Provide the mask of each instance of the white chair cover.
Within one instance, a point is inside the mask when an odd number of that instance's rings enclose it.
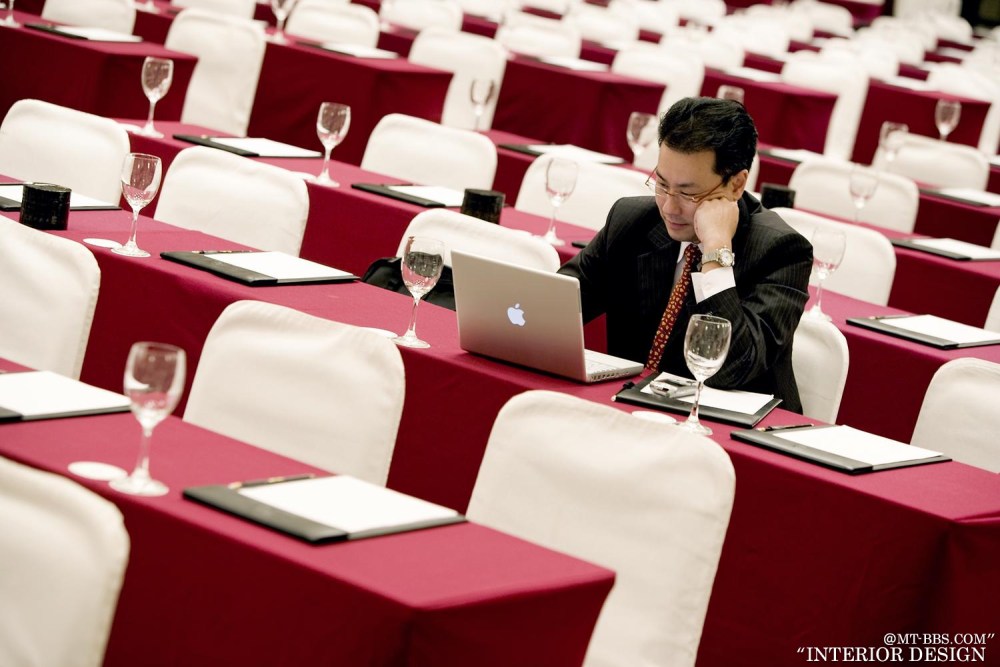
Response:
[[[482,17],[497,23],[501,22],[506,13],[512,9],[515,4],[515,0],[456,0],[464,13]]]
[[[984,327],[984,328],[993,331],[1000,332],[1000,288],[999,286],[988,311]]]
[[[79,243],[27,227],[0,215],[0,301],[3,305],[5,323],[0,329],[0,356],[36,369],[53,371],[73,378],[79,378],[99,293],[101,273],[95,258],[87,248]]]
[[[102,663],[129,555],[130,543],[120,511],[110,502],[66,478],[31,468],[0,457],[0,512],[4,529],[0,533],[0,640],[0,665],[99,667]]]
[[[677,8],[680,18],[690,21],[692,21],[710,26],[725,16],[728,10],[726,3],[722,0],[673,0],[672,4]]]
[[[414,216],[403,234],[395,256],[401,257],[404,253],[407,236],[425,236],[438,239],[445,244],[444,262],[451,267],[451,251],[458,250],[540,270],[555,272],[561,265],[559,255],[551,244],[529,233],[503,227],[449,209],[431,209]]]
[[[553,392],[531,391],[513,397],[497,415],[467,512],[470,519],[614,570],[617,579],[597,622],[584,664],[588,667],[608,665],[694,665],[704,619],[733,502],[735,475],[726,452],[709,438],[631,416],[612,407]]]
[[[990,106],[984,119],[978,149],[987,155],[996,155],[1000,141],[1000,70],[993,72],[993,76],[969,67],[953,63],[939,63],[930,68],[927,83],[937,89],[951,94],[989,102]]]
[[[875,304],[887,305],[893,282],[896,265],[895,252],[888,238],[874,230],[835,220],[796,209],[774,208],[784,221],[805,237],[811,238],[815,228],[829,228],[842,230],[846,236],[846,246],[843,260],[840,266],[824,283],[824,288]]]
[[[567,22],[549,19],[512,11],[497,31],[495,39],[507,49],[516,53],[536,57],[567,57],[576,58],[581,55],[582,37],[577,27]]]
[[[703,85],[705,67],[704,62],[698,54],[685,49],[671,49],[652,47],[638,46],[618,51],[611,65],[611,71],[628,76],[665,84],[665,89],[657,111],[662,114],[681,98],[699,96]]]
[[[652,31],[664,35],[679,25],[679,16],[678,9],[672,3],[655,0],[611,0],[608,6],[611,11],[632,17],[638,22],[640,28]]]
[[[873,43],[892,50],[900,63],[917,66],[922,66],[926,53],[925,40],[918,34],[903,28],[888,28],[877,30],[870,28],[863,28],[856,33],[854,39],[864,43]]]
[[[72,25],[102,28],[125,34],[133,34],[136,10],[131,0],[45,0],[41,15],[43,19]]]
[[[835,38],[825,41],[821,47],[821,53],[825,55],[832,51],[846,52],[853,55],[864,68],[870,77],[885,80],[890,80],[899,75],[899,58],[895,50],[889,46],[877,40],[868,40]]]
[[[600,43],[619,45],[635,42],[639,37],[639,24],[637,18],[630,14],[611,11],[609,8],[579,2],[563,20],[576,26],[580,32],[582,38]]]
[[[714,38],[731,41],[742,46],[745,50],[777,58],[782,58],[787,56],[791,38],[785,26],[770,19],[766,19],[745,14],[733,14],[719,20],[713,29]]]
[[[810,16],[805,13],[793,11],[788,6],[762,3],[748,6],[744,13],[748,16],[766,21],[772,22],[782,27],[792,41],[810,42],[813,37],[814,25]]]
[[[852,156],[861,116],[867,96],[869,78],[865,67],[857,58],[841,52],[830,52],[822,54],[801,50],[790,56],[782,69],[781,76],[783,81],[795,85],[835,93],[837,97],[827,130],[823,153],[830,157],[848,161]]]
[[[246,19],[251,19],[254,17],[257,3],[256,0],[171,0],[171,4],[184,8],[195,8],[219,13]]]
[[[805,416],[831,424],[836,423],[849,369],[849,352],[846,338],[832,322],[806,315],[801,320],[795,332],[792,353],[793,369]]]
[[[724,70],[742,67],[745,59],[745,51],[742,45],[711,33],[705,34],[685,28],[678,31],[668,39],[664,39],[660,44],[661,48],[672,55],[683,57],[698,56],[702,61],[704,66]]]
[[[195,55],[198,59],[187,92],[181,118],[182,122],[200,125],[238,136],[245,136],[255,96],[266,44],[263,28],[254,22],[199,9],[185,9],[173,20],[165,42],[167,48]]]
[[[239,301],[227,307],[213,326],[205,342],[184,415],[184,420],[324,469],[385,485],[404,401],[405,381],[402,359],[395,345],[379,334],[360,328],[311,316],[286,307],[255,301]]]
[[[853,219],[855,208],[849,192],[850,175],[853,164],[818,157],[806,160],[796,167],[789,182],[789,187],[795,191],[796,207],[846,219]],[[912,179],[896,174],[880,172],[878,188],[861,212],[860,221],[904,232],[912,232],[915,224],[919,201],[919,189]]]
[[[745,186],[745,190],[753,192],[758,192],[757,188],[758,184],[760,169],[760,160],[759,153],[755,152],[748,174]],[[649,168],[651,169],[655,168],[655,165]]]
[[[612,205],[621,197],[649,195],[650,191],[644,185],[649,174],[630,168],[590,162],[579,162],[578,178],[573,192],[561,205],[558,212],[558,220],[597,230],[603,227]],[[552,205],[546,193],[546,170],[552,155],[542,155],[535,159],[528,168],[523,179],[515,205],[515,209],[547,217],[552,214]]]
[[[901,174],[918,182],[935,187],[957,187],[984,190],[989,180],[990,164],[988,158],[977,148],[908,133],[891,165],[886,162],[883,150],[877,149],[873,163],[874,167],[887,169],[896,174]]]
[[[130,141],[126,130],[113,120],[76,110],[33,99],[23,99],[12,104],[0,127],[0,173],[23,180],[55,183],[109,203],[118,203],[121,197],[120,176],[125,157],[130,151]]]
[[[332,0],[299,0],[288,19],[285,29],[290,34],[319,41],[359,45],[374,48],[377,44],[380,32],[379,17],[375,11],[366,6],[345,2],[336,2]]]
[[[495,91],[485,106],[479,129],[487,129],[491,126],[505,71],[507,54],[503,46],[495,40],[483,36],[440,28],[429,28],[419,32],[410,50],[409,61],[452,72],[453,76],[445,100],[441,125],[465,129],[475,129],[475,115],[470,93],[474,79],[487,79],[495,82]]]
[[[845,37],[853,35],[853,14],[845,7],[829,3],[812,0],[796,0],[791,6],[792,10],[802,12],[808,16],[813,25],[814,29]]]
[[[932,378],[924,397],[911,440],[912,445],[942,452],[957,461],[985,469],[995,473],[1000,473],[1000,415],[1000,364],[974,358],[956,358],[941,366]]]
[[[993,249],[1000,249],[1000,223],[999,221],[994,234],[993,240],[990,247]]]
[[[300,177],[289,171],[213,148],[197,146],[183,150],[178,154],[165,175],[156,212],[156,219],[188,229],[195,229],[262,250],[274,250],[298,256],[309,210],[309,199],[306,185]]]
[[[453,0],[400,0],[392,3],[382,3],[380,7],[380,16],[382,20],[416,31],[420,31],[433,26],[447,28],[456,31],[462,30],[463,12],[461,6]]]
[[[401,114],[388,114],[377,123],[370,136],[360,166],[364,169],[374,171],[417,183],[449,187],[460,190],[467,188],[491,189],[497,165],[496,147],[490,139],[473,131],[448,127],[423,119]]]

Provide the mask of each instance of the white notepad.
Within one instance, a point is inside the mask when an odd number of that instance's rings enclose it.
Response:
[[[213,137],[211,142],[256,153],[260,157],[291,158],[313,158],[322,157],[323,153],[264,138],[239,138]]]
[[[72,35],[93,41],[114,42],[143,42],[140,36],[128,34],[97,27],[60,26],[57,31],[67,34]]]
[[[746,67],[737,67],[724,70],[727,74],[759,82],[777,82],[781,81],[780,75],[762,70]]]
[[[441,203],[444,207],[460,207],[464,199],[464,191],[460,191],[455,189],[442,186],[408,185],[392,185],[386,186],[386,189],[424,199]]]
[[[331,51],[360,58],[375,59],[393,59],[398,57],[397,53],[391,51],[355,44],[351,44],[335,42],[327,42],[322,44],[322,48]]]
[[[962,345],[981,343],[998,340],[999,335],[995,332],[949,320],[932,315],[912,315],[914,316],[899,317],[883,320],[884,323],[900,329],[941,339]]]
[[[941,452],[916,447],[847,426],[831,426],[833,427],[792,429],[772,432],[773,436],[825,452],[875,466],[921,460],[941,456]]]
[[[129,407],[130,401],[123,395],[92,386],[50,371],[27,371],[0,374],[0,407],[19,413],[25,419],[36,419],[73,414],[120,410]]]
[[[212,259],[234,266],[252,271],[281,280],[292,280],[351,277],[350,273],[277,251],[263,251],[259,252],[210,253]]]
[[[609,164],[621,164],[625,162],[622,158],[590,150],[570,144],[531,144],[526,146],[528,149],[541,154],[554,154],[577,161],[588,162],[595,162]]]

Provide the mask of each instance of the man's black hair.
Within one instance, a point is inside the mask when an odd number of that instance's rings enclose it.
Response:
[[[715,154],[714,171],[722,177],[724,183],[740,171],[749,170],[756,151],[758,135],[753,121],[742,104],[732,100],[704,97],[691,97],[681,99],[671,106],[661,119],[658,132],[658,143],[678,152],[687,154],[710,150]]]

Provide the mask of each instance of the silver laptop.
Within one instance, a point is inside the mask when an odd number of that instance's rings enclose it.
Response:
[[[595,382],[636,375],[644,368],[640,363],[584,349],[584,340],[579,283],[575,278],[525,267],[453,250],[451,254],[460,345],[465,350],[583,382]]]

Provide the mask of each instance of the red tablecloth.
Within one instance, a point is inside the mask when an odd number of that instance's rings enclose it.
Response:
[[[76,480],[119,505],[131,538],[130,558],[105,660],[105,665],[405,665],[442,666],[579,665],[605,596],[612,586],[610,571],[470,523],[323,546],[311,545],[181,498],[183,488],[319,470],[170,418],[155,430],[151,460],[152,474],[171,488],[166,497],[147,499],[119,494],[100,481]],[[131,414],[0,425],[0,454],[66,476],[68,463],[81,459],[103,461],[131,470],[137,450],[140,429]]]
[[[161,45],[149,42],[135,43],[97,42],[60,36],[24,27],[16,28],[0,27],[0,53],[4,54],[0,74],[0,117],[4,116],[13,103],[23,98],[35,98],[105,116],[146,118],[150,105],[140,86],[142,63],[147,56],[170,58],[175,62],[173,81],[170,91],[156,106],[156,118],[179,119],[186,92],[196,61],[195,57],[166,49]],[[41,22],[40,16],[15,11],[15,16],[21,24]]]

